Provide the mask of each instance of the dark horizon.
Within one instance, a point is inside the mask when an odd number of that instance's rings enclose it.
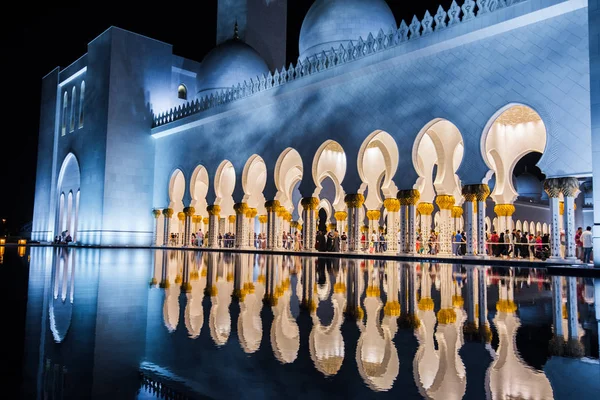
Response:
[[[41,88],[42,78],[57,67],[63,69],[87,53],[87,44],[110,27],[114,26],[171,44],[175,55],[199,61],[216,45],[216,0],[205,3],[194,24],[174,17],[165,18],[161,13],[148,9],[146,4],[130,5],[125,10],[122,3],[103,3],[100,10],[96,4],[73,1],[61,2],[61,7],[52,7],[47,4],[21,11],[26,18],[13,18],[9,24],[9,54],[18,70],[12,73],[7,93],[16,94],[16,99],[12,100],[18,110],[16,115],[9,117],[9,127],[5,132],[5,145],[1,147],[0,157],[4,162],[0,170],[0,179],[2,186],[0,201],[0,219],[7,218],[7,227],[13,234],[32,219],[36,172]],[[314,0],[289,0],[288,5],[287,38],[287,65],[297,60],[299,34],[303,19]],[[411,3],[400,0],[386,0],[399,23],[403,18],[408,24],[415,14],[421,19],[427,9],[433,16],[440,4],[447,10],[453,0],[428,0]]]

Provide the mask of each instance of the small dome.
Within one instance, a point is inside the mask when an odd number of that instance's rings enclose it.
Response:
[[[357,41],[361,36],[365,41],[371,32],[375,37],[381,29],[386,33],[391,29],[397,29],[396,21],[390,8],[384,0],[317,0],[309,10],[303,22],[300,33],[299,48],[300,59],[303,60],[307,57],[332,49],[336,49],[342,44],[346,47],[350,41]]]
[[[244,80],[248,82],[251,78],[256,80],[257,76],[265,75],[269,73],[269,67],[257,51],[240,39],[236,38],[232,38],[224,42],[209,52],[204,58],[200,67],[200,72],[198,76],[198,95],[201,96],[209,95],[214,92],[229,88],[239,83],[243,84]]]
[[[541,181],[531,173],[525,172],[514,178],[513,182],[514,182],[515,189],[520,197],[530,198],[533,199],[540,200],[542,196],[543,190],[543,186]]]

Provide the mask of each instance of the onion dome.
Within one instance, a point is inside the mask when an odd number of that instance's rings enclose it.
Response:
[[[317,0],[309,10],[303,22],[300,33],[299,46],[300,60],[333,48],[336,49],[342,44],[346,47],[350,41],[357,41],[361,36],[365,41],[371,32],[375,37],[382,29],[386,34],[392,29],[397,29],[396,21],[390,8],[384,0]]]
[[[513,182],[514,182],[515,189],[520,197],[538,200],[542,199],[543,190],[543,186],[541,181],[531,173],[525,172],[514,178]]]
[[[258,76],[269,74],[269,68],[267,64],[257,51],[240,39],[237,34],[237,23],[234,37],[222,43],[209,52],[204,58],[201,64],[198,76],[198,96],[202,97],[206,95],[228,89],[245,81],[249,82],[252,79],[256,80]]]

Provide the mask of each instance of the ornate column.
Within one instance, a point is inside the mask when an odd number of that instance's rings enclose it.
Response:
[[[360,221],[360,209],[363,205],[365,200],[363,194],[347,194],[344,199],[347,207],[348,217],[348,251],[356,253],[360,251],[361,247],[360,238],[360,226],[362,221]]]
[[[285,219],[287,211],[284,207],[280,205],[276,210],[278,227],[277,228],[277,234],[275,240],[277,250],[278,249],[282,249],[283,247],[283,242],[282,235],[285,230]]]
[[[159,222],[159,218],[162,214],[161,210],[155,208],[152,212],[154,217],[155,217],[155,222],[153,238],[153,245],[158,245],[158,236]]]
[[[438,239],[440,252],[438,253],[441,255],[452,255],[451,220],[451,210],[454,205],[455,201],[454,197],[450,195],[438,195],[436,198],[436,203],[440,209],[440,233]]]
[[[549,199],[551,215],[551,239],[550,237],[551,252],[550,259],[561,259],[560,230],[561,230],[560,223],[560,206],[561,184],[560,179],[546,179],[543,184],[545,190],[548,195]]]
[[[407,249],[406,238],[407,240],[407,216],[406,212],[407,200],[405,196],[404,191],[400,190],[397,194],[397,197],[399,201],[399,211],[398,216],[399,232],[398,237],[399,235],[398,253],[402,254],[406,253]]]
[[[257,209],[255,208],[248,208],[245,215],[247,219],[248,225],[248,235],[247,237],[249,246],[253,248],[255,247],[254,236],[255,232],[254,227],[255,229],[255,218],[257,214]]]
[[[182,211],[178,212],[177,216],[179,223],[178,227],[178,231],[177,244],[182,245],[183,243],[184,237],[185,231],[184,233],[185,223],[186,214]]]
[[[454,229],[452,229],[456,232],[461,232],[460,219],[463,215],[463,208],[460,206],[455,206],[457,205],[453,206],[451,212],[451,216],[453,220]]]
[[[404,224],[406,233],[401,238],[401,243],[404,242],[404,252],[412,255],[416,254],[416,205],[420,198],[420,194],[418,190],[411,189],[409,190],[402,190],[398,192],[398,197],[403,199],[400,201],[401,209],[405,208],[406,215],[403,217],[401,212],[401,224]],[[405,243],[405,237],[407,238]]]
[[[515,211],[515,206],[512,204],[496,204],[494,208],[494,212],[495,212],[498,218],[499,226],[499,230],[498,234],[506,231],[507,230],[511,231],[513,225],[512,220],[512,216]]]
[[[207,211],[209,214],[208,228],[208,232],[205,233],[205,237],[208,237],[208,247],[213,248],[218,248],[219,245],[218,240],[218,227],[220,215],[220,205],[211,205],[207,207]]]
[[[348,217],[348,213],[345,211],[336,211],[334,215],[335,218],[337,222],[337,229],[340,235],[344,232],[346,231],[346,222]]]
[[[476,224],[474,224],[474,215],[475,211],[474,207],[474,203],[476,200],[476,195],[474,192],[474,188],[470,185],[465,185],[462,189],[462,194],[465,200],[464,207],[466,211],[465,220],[465,224],[464,229],[466,236],[466,256],[473,256],[475,252],[475,246],[477,233],[475,228]]]
[[[367,211],[366,215],[369,222],[369,231],[367,237],[368,241],[373,231],[375,231],[377,235],[378,238],[379,236],[379,222],[381,214],[380,210],[367,210]]]
[[[277,249],[277,237],[279,234],[279,224],[277,220],[277,212],[280,206],[280,202],[277,200],[272,200],[265,203],[265,207],[267,211],[267,227],[266,231],[267,237],[267,249]]]
[[[249,209],[247,203],[237,203],[233,206],[236,213],[236,217],[235,242],[235,247],[241,249],[245,249],[249,247],[248,236],[248,220],[246,214]]]
[[[206,235],[207,234],[209,227],[209,219],[208,217],[204,217],[202,220],[204,234]],[[208,240],[207,236],[204,237],[206,238],[204,242],[207,243],[208,241]]]
[[[190,246],[191,242],[191,219],[195,212],[195,208],[193,207],[186,207],[183,209],[184,215],[185,213],[184,225],[183,246],[186,247]]]
[[[396,198],[388,198],[384,200],[384,206],[387,211],[387,234],[386,238],[387,244],[387,252],[390,253],[397,254],[399,250],[398,249],[398,241],[399,217],[398,213],[400,209],[400,201]]]
[[[475,185],[471,185],[471,190],[475,195],[477,202],[477,250],[477,254],[482,257],[486,257],[486,232],[485,228],[486,206],[486,200],[490,193],[489,185],[485,184],[479,184]]]
[[[427,241],[429,237],[431,230],[432,220],[431,220],[434,207],[433,203],[422,202],[418,204],[417,209],[421,217],[421,234],[423,241]]]
[[[304,249],[310,251],[315,251],[316,231],[316,217],[317,209],[319,202],[318,198],[312,197],[306,197],[301,200],[301,204],[304,210],[304,218],[303,216],[304,224],[303,233]]]
[[[566,218],[565,254],[565,258],[571,261],[577,261],[575,249],[575,223],[574,214],[575,198],[579,193],[579,181],[575,178],[561,178],[561,188],[564,198],[564,206]]]
[[[165,246],[169,244],[170,230],[170,221],[173,214],[174,213],[173,209],[169,208],[165,208],[164,210],[163,208],[164,224],[164,230],[163,245],[166,245]]]

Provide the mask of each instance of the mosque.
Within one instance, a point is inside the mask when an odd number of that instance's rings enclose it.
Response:
[[[391,253],[415,254],[418,233],[439,232],[440,254],[451,254],[452,231],[465,230],[468,256],[484,255],[486,232],[513,229],[551,234],[552,257],[575,259],[575,227],[593,225],[592,194],[592,104],[590,92],[590,29],[587,0],[460,0],[405,21],[397,21],[385,0],[316,0],[304,18],[298,44],[299,60],[286,66],[286,36],[286,0],[218,0],[217,45],[200,61],[174,55],[172,45],[112,26],[88,44],[87,53],[64,69],[56,68],[43,78],[39,144],[32,239],[47,242],[68,228],[76,242],[94,245],[167,245],[173,233],[179,246],[190,243],[190,233],[203,229],[208,247],[219,247],[218,235],[234,231],[236,248],[251,248],[254,234],[265,234],[268,249],[281,249],[283,232],[302,231],[305,248],[314,248],[316,230],[322,225],[348,234],[348,251],[360,251],[360,232],[382,229]],[[558,246],[561,230],[568,237],[563,255]],[[533,155],[536,162],[524,169],[519,166]]]

